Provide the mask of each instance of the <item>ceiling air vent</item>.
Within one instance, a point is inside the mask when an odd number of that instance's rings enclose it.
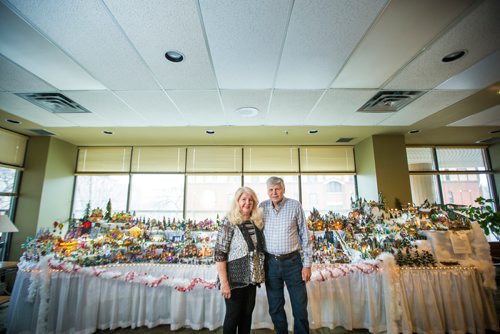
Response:
[[[38,106],[47,110],[52,113],[89,113],[91,112],[69,98],[60,93],[16,93],[16,95]]]
[[[342,138],[339,138],[335,141],[338,143],[347,143],[353,140],[355,138],[344,137],[340,137]]]
[[[55,135],[55,134],[46,130],[42,129],[30,129],[30,131],[38,135],[43,136],[51,136]]]
[[[424,91],[380,91],[374,96],[359,109],[358,112],[376,113],[380,113],[395,112],[401,109],[425,93]]]

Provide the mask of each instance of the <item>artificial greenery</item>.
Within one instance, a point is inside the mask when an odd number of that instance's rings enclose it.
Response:
[[[398,266],[423,267],[433,267],[437,265],[437,263],[433,256],[430,252],[424,250],[420,252],[417,250],[411,250],[409,246],[404,254],[400,248],[395,255],[395,259]]]
[[[493,206],[494,208],[494,201],[491,199],[486,199],[479,197],[474,200],[479,206],[471,206],[459,210],[463,212],[468,216],[471,221],[476,221],[481,227],[486,235],[488,235],[491,233],[498,239],[500,232],[500,212],[495,212]]]

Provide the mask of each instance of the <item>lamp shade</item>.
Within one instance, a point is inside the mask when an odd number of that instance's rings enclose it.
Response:
[[[17,227],[15,226],[7,215],[0,215],[0,232],[17,232],[19,231]]]

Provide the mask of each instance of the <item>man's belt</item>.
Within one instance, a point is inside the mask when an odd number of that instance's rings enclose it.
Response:
[[[285,260],[292,258],[298,254],[299,252],[298,250],[287,254],[277,255],[272,254],[268,253],[266,253],[268,256],[280,261]]]

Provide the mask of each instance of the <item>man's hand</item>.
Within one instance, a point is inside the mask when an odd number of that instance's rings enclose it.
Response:
[[[309,267],[304,267],[302,270],[302,280],[306,282],[310,281],[311,275],[311,268]]]

